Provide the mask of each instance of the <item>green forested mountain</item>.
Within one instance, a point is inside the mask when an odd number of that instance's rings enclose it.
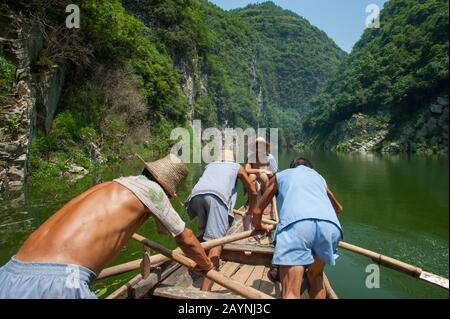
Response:
[[[367,29],[347,60],[342,63],[336,76],[330,79],[319,95],[314,99],[310,111],[304,119],[304,131],[310,143],[340,150],[357,150],[361,148],[378,149],[389,151],[437,151],[448,148],[448,75],[449,59],[448,50],[449,4],[447,0],[391,0],[386,3],[381,15],[381,27],[377,29]]]
[[[172,129],[179,126],[189,127],[190,120],[201,119],[204,126],[233,127],[278,127],[282,145],[305,145],[345,151],[367,151],[372,150],[437,152],[448,148],[448,0],[389,0],[381,14],[381,29],[367,29],[349,56],[322,32],[296,14],[268,2],[226,12],[205,0],[88,0],[81,2],[81,29],[65,28],[67,0],[44,1],[0,0],[1,17],[6,17],[0,25],[0,104],[5,112],[0,112],[0,168],[26,157],[32,175],[58,175],[76,165],[89,169],[120,160],[138,151],[154,158],[166,152],[173,142],[168,138]],[[17,83],[23,79],[31,89],[31,96]],[[20,107],[30,108],[25,113]]]
[[[205,1],[189,1],[184,3],[185,22],[168,23],[172,26],[179,24],[178,34],[183,35],[182,30],[191,30],[189,36],[177,36],[187,40],[175,42],[170,40],[174,36],[167,36],[167,24],[160,33],[169,53],[184,76],[184,82],[189,75],[193,80],[191,91],[192,108],[190,118],[202,119],[205,124],[210,125],[245,127],[249,126],[280,127],[282,141],[286,144],[293,143],[298,135],[298,116],[307,109],[310,98],[315,95],[319,87],[335,70],[346,55],[325,34],[309,24],[306,20],[269,2],[249,6],[243,9],[227,12]],[[152,28],[159,28],[161,12],[160,6],[155,7],[155,2],[145,2],[123,1],[125,7]],[[192,16],[186,20],[186,11]],[[182,13],[172,16],[183,17]]]
[[[276,108],[285,109],[293,108],[302,112],[308,108],[309,99],[316,94],[319,87],[330,75],[345,56],[342,50],[338,48],[336,44],[329,39],[327,35],[296,14],[288,10],[284,10],[271,2],[267,2],[262,4],[250,5],[245,8],[233,11],[254,28],[259,34],[258,50],[256,58],[258,67],[262,75],[262,81],[267,103]]]
[[[2,14],[11,15],[18,25],[5,25],[12,30],[1,30],[7,40],[3,49],[5,56],[12,56],[17,68],[29,68],[32,78],[27,79],[34,92],[36,103],[28,105],[30,114],[35,114],[35,119],[25,119],[15,120],[2,114],[1,123],[14,123],[14,127],[1,136],[7,143],[23,136],[31,139],[28,155],[28,165],[32,175],[57,175],[75,165],[90,169],[105,163],[110,163],[131,155],[137,150],[146,151],[155,156],[167,148],[169,144],[167,137],[172,127],[185,126],[188,109],[186,98],[180,87],[180,78],[176,70],[157,29],[147,28],[143,22],[129,14],[119,1],[83,1],[81,5],[81,24],[79,29],[69,29],[65,27],[66,7],[72,1],[60,0],[50,2],[34,0],[30,1],[1,1]],[[13,109],[22,99],[23,94],[16,86],[4,91],[11,97],[4,108]],[[48,94],[44,93],[46,87],[51,87],[50,92],[61,90],[61,95],[57,105],[50,106],[56,109],[54,118],[46,111],[50,108]],[[41,83],[51,77],[54,69],[61,69],[67,81]],[[172,40],[187,38],[190,34],[184,35],[175,28],[167,30],[167,34],[173,35]],[[26,51],[15,53],[13,47],[8,44],[18,42]],[[21,38],[36,39],[30,44]],[[52,123],[50,127],[43,127],[44,122]],[[18,30],[25,33],[17,39]],[[187,20],[183,18],[180,24]]]
[[[257,83],[256,68],[253,64],[258,38],[258,34],[247,24],[236,16],[222,10],[206,1],[202,1],[202,14],[205,18],[205,25],[209,32],[211,41],[208,51],[205,55],[204,62],[200,67],[200,73],[203,78],[202,85],[205,89],[198,92],[195,102],[193,117],[204,120],[204,124],[245,128],[249,126],[255,127],[261,122],[256,89]],[[214,115],[210,116],[212,110]]]
[[[324,81],[335,71],[345,55],[325,34],[294,13],[282,9],[269,2],[230,12],[225,11],[205,0],[88,0],[81,3],[81,29],[64,29],[68,0],[52,1],[51,5],[42,0],[22,1],[1,0],[1,8],[3,13],[20,15],[26,19],[24,23],[40,28],[43,44],[30,67],[32,74],[45,74],[63,65],[67,78],[53,120],[44,112],[47,106],[37,106],[36,127],[30,149],[30,166],[32,174],[56,174],[72,163],[88,168],[92,166],[92,153],[96,154],[97,162],[111,162],[133,153],[138,147],[141,152],[147,150],[156,157],[167,151],[173,141],[169,140],[170,130],[177,126],[188,126],[192,119],[202,119],[204,126],[233,127],[280,127],[281,143],[294,144],[299,133],[298,118],[308,107],[309,102]],[[1,64],[5,69],[3,83],[8,83],[7,60]],[[53,125],[44,129],[41,124],[44,119]],[[18,94],[13,90],[10,95]]]
[[[150,28],[160,29],[161,24],[165,26],[160,33],[169,53],[184,76],[186,82],[186,76],[193,78],[191,92],[193,104],[190,117],[202,119],[205,124],[210,125],[246,127],[250,126],[279,127],[285,144],[293,143],[299,132],[297,123],[300,114],[307,109],[310,98],[315,95],[319,87],[335,70],[346,55],[325,34],[294,13],[283,9],[270,2],[248,6],[243,9],[226,12],[206,1],[185,1],[183,10],[184,14],[172,14],[181,18],[168,24],[159,22],[163,11],[163,16],[168,15],[167,4],[155,6],[155,1],[123,1],[124,5],[131,13],[145,21]],[[168,26],[177,25],[178,41],[173,41],[174,36],[167,36]],[[186,21],[186,12],[192,15]],[[191,30],[188,36],[183,30]]]

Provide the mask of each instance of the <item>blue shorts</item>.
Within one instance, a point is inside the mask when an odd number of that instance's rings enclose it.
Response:
[[[335,261],[334,254],[336,253],[338,244],[341,239],[341,231],[337,226],[330,222],[318,220],[301,220],[287,226],[277,233],[275,237],[275,249],[273,259],[273,264],[278,265],[305,266],[313,264],[315,256],[319,257],[322,261],[329,265],[335,265]]]
[[[84,267],[74,265],[58,263],[24,262],[18,260],[13,256],[10,261],[0,268],[0,299],[94,299],[98,297],[89,289],[89,285],[96,277],[95,273]]]
[[[206,241],[218,238],[225,236],[231,225],[235,217],[229,215],[229,209],[217,196],[210,194],[201,194],[192,197],[187,208],[187,212],[191,219],[198,217],[199,238]]]

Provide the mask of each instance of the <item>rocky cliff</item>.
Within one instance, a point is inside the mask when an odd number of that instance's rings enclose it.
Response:
[[[449,105],[448,94],[444,93],[433,100],[433,102],[419,111],[413,116],[409,115],[409,120],[403,123],[396,123],[392,121],[389,113],[385,112],[380,112],[373,114],[355,113],[349,119],[337,123],[332,131],[326,138],[324,142],[325,148],[344,152],[367,152],[378,151],[384,153],[399,153],[412,152],[426,155],[438,153],[448,153],[449,127]]]
[[[16,69],[13,86],[6,98],[1,104],[0,115],[0,189],[16,190],[21,188],[25,182],[27,174],[28,146],[31,139],[36,136],[39,131],[49,131],[58,105],[65,79],[65,65],[55,65],[48,69],[37,69],[36,62],[43,48],[43,36],[38,22],[20,15],[0,13],[0,53],[15,65]]]
[[[312,146],[345,151],[350,151],[415,152],[423,154],[448,154],[448,138],[449,24],[448,10],[450,3],[446,0],[389,0],[385,5],[380,17],[380,28],[367,28],[361,39],[357,42],[348,58],[340,65],[339,70],[327,83],[320,93],[313,99],[310,110],[302,120],[304,139]]]

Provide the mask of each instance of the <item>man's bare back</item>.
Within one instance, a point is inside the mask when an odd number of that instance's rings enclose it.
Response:
[[[117,254],[135,232],[150,216],[150,212],[129,190],[115,182],[108,182],[93,187],[68,203],[45,222],[27,239],[16,255],[17,259],[27,262],[54,262],[80,265],[90,269],[98,274],[106,264],[113,260]]]
[[[172,235],[184,254],[195,262],[195,271],[209,271],[213,266],[193,232],[185,227],[185,223],[171,205],[170,198],[176,197],[176,192],[188,173],[187,168],[178,158],[170,154],[164,158],[150,163],[144,162],[145,168],[142,175],[123,177],[93,187],[72,200],[54,214],[29,236],[17,253],[4,266],[0,267],[0,298],[10,299],[25,298],[39,299],[44,298],[96,298],[95,294],[89,289],[89,285],[108,263],[112,261],[132,236],[150,216],[154,216],[162,228]]]

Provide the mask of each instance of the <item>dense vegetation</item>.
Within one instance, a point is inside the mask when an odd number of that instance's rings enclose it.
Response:
[[[299,113],[307,107],[309,99],[315,94],[321,84],[336,68],[345,55],[326,35],[292,12],[284,10],[270,2],[231,12],[226,12],[204,0],[176,1],[126,1],[122,2],[128,11],[145,22],[151,31],[153,40],[163,44],[183,77],[190,76],[194,79],[190,93],[191,107],[188,115],[190,119],[201,119],[204,125],[228,126],[244,128],[250,126],[280,127],[282,140],[287,144],[294,140],[299,131],[296,124]],[[253,21],[250,16],[261,17]],[[273,30],[267,35],[268,29]]]
[[[208,90],[200,93],[195,105],[194,116],[205,120],[211,124],[238,127],[257,126],[260,119],[259,109],[255,93],[252,86],[253,76],[252,60],[254,56],[258,36],[255,31],[237,17],[221,10],[214,6],[204,2],[203,7],[203,14],[206,18],[205,22],[211,29],[211,44],[205,60],[204,71],[207,75],[207,81]],[[215,110],[215,118],[208,117],[210,110]]]
[[[281,142],[284,146],[293,144],[299,135],[298,119],[307,107],[310,99],[316,92],[320,86],[336,69],[340,61],[345,57],[345,53],[341,50],[323,33],[296,14],[281,8],[270,2],[266,2],[230,12],[225,12],[210,4],[204,4],[207,25],[212,28],[212,46],[207,58],[207,67],[210,103],[217,108],[218,124],[225,123],[231,126],[245,127],[249,125],[256,127],[277,127],[280,131]],[[202,96],[201,103],[206,99]],[[209,109],[203,106],[201,110]]]
[[[1,55],[0,56],[0,103],[2,102],[5,97],[5,96],[12,86],[15,67],[11,62]]]
[[[376,138],[374,131],[389,128],[388,142],[404,135],[400,127],[415,117],[426,123],[428,115],[422,111],[448,86],[448,2],[443,0],[390,0],[383,11],[381,29],[367,29],[349,57],[321,31],[302,18],[269,2],[227,12],[204,0],[149,0],[143,1],[121,0],[85,0],[81,4],[82,28],[75,30],[64,29],[66,0],[53,1],[51,5],[42,0],[24,1],[1,0],[2,11],[21,12],[38,20],[45,38],[45,46],[33,68],[36,73],[65,61],[68,66],[68,77],[58,111],[50,131],[41,131],[31,144],[29,161],[33,175],[57,175],[73,163],[87,168],[120,160],[138,150],[153,158],[166,152],[172,143],[169,139],[171,129],[178,126],[189,127],[189,120],[202,119],[204,126],[235,127],[279,127],[282,145],[294,145],[300,140],[332,148],[346,150],[345,143],[329,141],[339,123],[347,121],[343,126],[351,133],[361,126],[374,128],[352,135],[358,143],[368,138]],[[14,66],[0,55],[0,99],[11,88]],[[444,143],[445,136],[432,141],[439,147]]]
[[[261,80],[262,91],[264,99],[264,108],[263,112],[266,126],[279,127],[288,144],[295,143],[298,138],[299,129],[298,122],[299,117],[309,108],[310,99],[316,95],[323,82],[335,72],[337,67],[346,55],[336,44],[329,39],[327,35],[296,14],[288,10],[284,10],[271,2],[250,6],[233,11],[238,15],[258,32],[259,36],[256,59]]]
[[[341,65],[336,76],[330,80],[313,102],[312,107],[304,122],[304,129],[316,142],[323,143],[339,122],[347,120],[358,112],[369,115],[376,122],[377,114],[386,115],[385,120],[390,129],[387,141],[394,141],[400,139],[400,143],[415,143],[415,137],[408,136],[405,141],[404,131],[400,129],[403,123],[416,124],[407,122],[415,118],[441,94],[445,95],[448,84],[449,50],[448,34],[449,20],[448,13],[449,5],[447,0],[390,0],[386,4],[381,16],[381,29],[367,29],[360,40],[355,46],[347,61]],[[448,147],[448,130],[446,139],[441,134],[429,146]]]
[[[147,141],[147,153],[152,149],[154,157],[169,146],[168,135],[173,127],[186,125],[187,102],[179,87],[179,77],[166,50],[142,22],[126,12],[120,1],[83,1],[81,8],[81,20],[84,26],[78,30],[67,30],[58,26],[65,18],[65,7],[70,1],[60,0],[49,6],[43,1],[24,2],[20,1],[8,2],[8,10],[34,13],[44,31],[49,32],[49,37],[45,39],[45,47],[36,63],[39,68],[51,67],[67,59],[71,66],[69,73],[71,79],[64,89],[64,94],[50,132],[40,132],[37,138],[30,145],[30,167],[33,175],[56,175],[65,170],[72,163],[91,169],[97,163],[115,161],[131,155]],[[2,89],[7,77],[7,65],[2,61]],[[56,38],[67,39],[66,43],[61,43],[56,47],[51,47]],[[96,149],[101,149],[102,156],[93,160],[92,153]]]
[[[255,49],[257,36],[255,31],[237,17],[222,10],[206,1],[200,0],[191,0],[187,1],[144,1],[140,2],[130,1],[123,1],[124,6],[131,13],[145,22],[152,32],[153,40],[163,44],[173,60],[175,67],[183,78],[181,82],[186,82],[188,77],[192,78],[191,88],[186,88],[186,94],[190,95],[191,105],[189,112],[189,119],[201,119],[205,126],[241,126],[256,125],[258,113],[255,97],[250,89],[251,63]]]

